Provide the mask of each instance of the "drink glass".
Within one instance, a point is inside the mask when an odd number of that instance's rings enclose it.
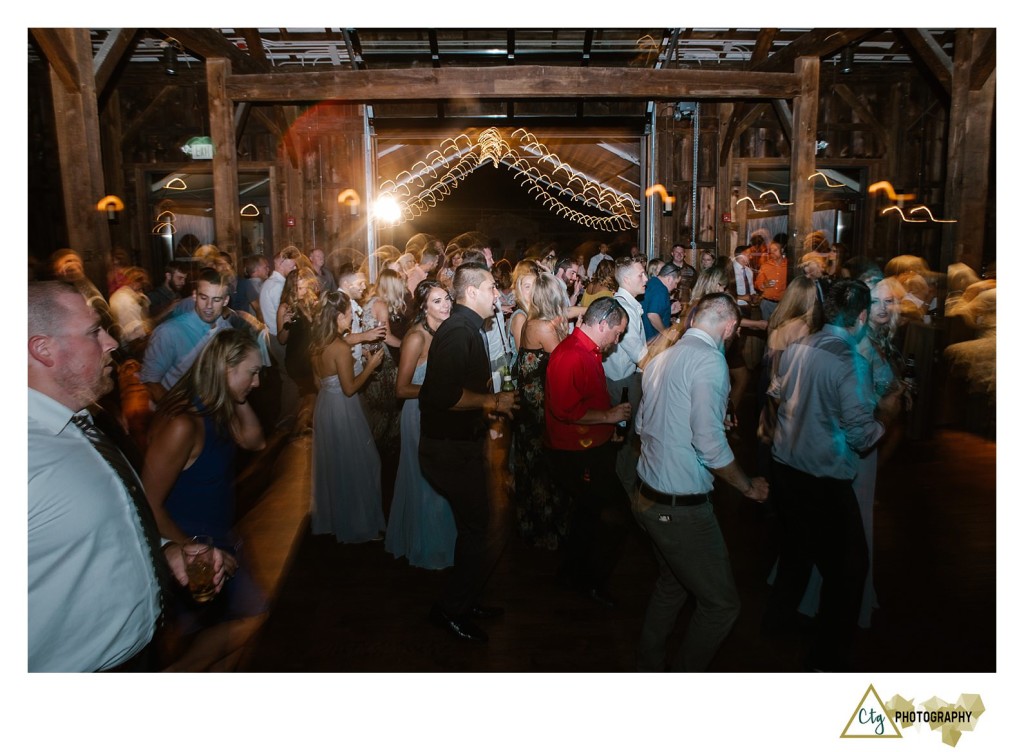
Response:
[[[368,313],[364,318],[362,322],[362,327],[363,331],[369,331],[381,325],[374,315]],[[369,353],[374,353],[381,349],[383,345],[383,341],[376,341],[374,342],[367,342],[363,344],[364,350]]]
[[[195,601],[202,603],[210,600],[215,596],[214,573],[214,548],[212,538],[208,536],[194,536],[183,544],[182,549],[190,593]]]

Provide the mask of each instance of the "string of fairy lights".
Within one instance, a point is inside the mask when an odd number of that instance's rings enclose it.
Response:
[[[558,157],[532,133],[523,128],[515,130],[508,141],[497,128],[488,128],[480,133],[475,142],[465,133],[444,140],[424,158],[379,186],[377,203],[392,203],[397,209],[391,218],[377,216],[382,224],[398,225],[422,215],[442,201],[475,170],[488,164],[508,166],[529,194],[559,216],[595,230],[616,231],[637,228],[640,205],[638,198],[603,186]],[[570,202],[583,206],[584,210],[576,209]]]

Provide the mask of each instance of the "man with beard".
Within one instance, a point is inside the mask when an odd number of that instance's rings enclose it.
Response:
[[[725,347],[738,328],[741,314],[732,298],[723,292],[705,295],[696,306],[693,323],[677,344],[651,361],[643,376],[643,395],[635,425],[641,444],[637,488],[633,498],[633,514],[650,539],[661,570],[646,613],[638,655],[638,670],[663,671],[666,666],[666,643],[690,594],[697,600],[684,640],[670,665],[676,671],[704,671],[736,621],[740,606],[726,546],[713,509],[711,495],[715,476],[722,479],[758,503],[767,499],[768,485],[764,478],[749,478],[736,461],[726,437],[726,407],[730,386]]]
[[[188,279],[189,265],[183,261],[174,260],[168,263],[165,269],[164,283],[147,294],[149,301],[149,313],[154,321],[158,320],[180,300]]]
[[[111,352],[118,344],[101,326],[99,317],[74,287],[61,282],[30,283],[28,302],[28,671],[144,670],[152,667],[148,648],[162,610],[161,582],[168,570],[182,586],[188,582],[179,545],[160,540],[139,479],[112,441],[96,427],[87,409],[113,388]],[[218,556],[215,580],[218,590],[223,581],[223,561]]]

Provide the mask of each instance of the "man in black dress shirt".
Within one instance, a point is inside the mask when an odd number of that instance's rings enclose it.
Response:
[[[449,318],[440,325],[431,343],[424,380],[418,397],[421,414],[420,464],[424,477],[450,502],[457,528],[454,563],[439,601],[431,609],[431,620],[463,639],[485,643],[487,635],[472,619],[500,615],[500,609],[482,607],[477,600],[501,553],[501,535],[492,528],[493,502],[488,493],[488,466],[484,454],[488,414],[510,415],[515,406],[515,392],[494,392],[486,336],[481,327],[492,314],[498,294],[492,275],[483,264],[470,262],[458,266],[452,285],[456,303]]]

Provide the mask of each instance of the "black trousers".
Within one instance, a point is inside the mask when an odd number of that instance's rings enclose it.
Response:
[[[603,445],[578,451],[547,449],[552,477],[572,499],[566,540],[563,546],[559,577],[570,584],[586,587],[604,588],[621,554],[631,521],[630,500],[616,472],[616,453],[622,444],[607,442]]]
[[[421,436],[419,450],[421,470],[425,478],[448,502],[452,510],[457,530],[453,567],[448,574],[438,605],[450,616],[462,616],[475,604],[485,586],[501,554],[506,534],[505,526],[498,524],[498,517],[488,491],[488,465],[484,452],[484,439],[469,441],[438,439]]]
[[[791,619],[802,597],[813,565],[817,567],[823,578],[817,629],[809,658],[816,667],[828,670],[849,670],[852,647],[868,565],[867,546],[859,509],[851,480],[815,477],[773,460],[772,465],[773,498],[777,507],[782,533],[778,571],[765,618],[766,627],[772,628]]]

